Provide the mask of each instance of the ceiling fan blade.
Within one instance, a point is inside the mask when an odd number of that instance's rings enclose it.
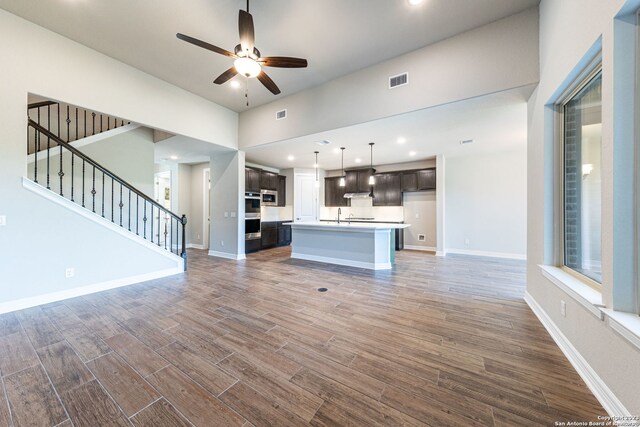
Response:
[[[215,79],[213,83],[220,85],[226,82],[238,74],[234,66],[223,73]]]
[[[289,57],[266,57],[258,59],[259,63],[264,66],[286,68],[305,68],[308,64],[306,59]]]
[[[243,53],[244,52],[252,53],[254,48],[255,36],[253,19],[251,14],[243,10],[239,10],[239,30],[240,42]]]
[[[176,37],[179,39],[211,51],[227,56],[235,58],[236,55],[224,49],[220,48],[216,46],[200,40],[177,32]]]
[[[278,87],[272,79],[263,71],[262,71],[258,74],[257,78],[265,87],[275,95],[277,95],[281,93],[280,89]]]

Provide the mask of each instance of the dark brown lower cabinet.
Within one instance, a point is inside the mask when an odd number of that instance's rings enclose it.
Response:
[[[278,238],[277,229],[277,222],[261,222],[261,245],[262,249],[273,247],[277,245],[277,236]]]
[[[260,238],[256,239],[245,239],[245,253],[250,253],[259,251],[262,247],[262,243]]]
[[[292,232],[290,224],[285,226],[283,222],[279,222],[277,228],[277,245],[282,246],[291,244],[292,238]]]

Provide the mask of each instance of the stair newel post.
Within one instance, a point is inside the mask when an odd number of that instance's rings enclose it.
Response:
[[[183,214],[181,219],[182,227],[182,231],[181,256],[184,260],[184,269],[186,272],[187,268],[187,262],[186,241],[186,228],[187,220],[186,215]]]

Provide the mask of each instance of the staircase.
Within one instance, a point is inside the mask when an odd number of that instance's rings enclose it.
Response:
[[[57,103],[53,103],[30,107],[30,112],[39,111],[34,116],[41,119],[41,124],[30,116],[28,120],[27,139],[28,152],[34,157],[33,169],[29,171],[30,179],[42,186],[160,248],[183,258],[185,271],[187,266],[186,243],[186,215],[181,217],[170,211],[74,147],[70,142],[124,125],[126,121],[113,122],[113,117],[101,118],[98,123],[105,123],[97,126],[91,121],[75,121],[73,131],[69,117],[70,108],[67,106],[66,130],[57,123],[53,130],[44,125],[55,124],[49,117],[44,121],[40,109],[45,108],[50,113]],[[79,114],[80,110],[76,108],[74,116],[81,117],[87,114]],[[88,114],[93,120],[98,115]]]

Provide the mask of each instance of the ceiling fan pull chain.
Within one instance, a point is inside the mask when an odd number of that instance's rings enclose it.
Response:
[[[245,79],[245,94],[246,104],[247,108],[249,106],[248,93],[248,79]]]

